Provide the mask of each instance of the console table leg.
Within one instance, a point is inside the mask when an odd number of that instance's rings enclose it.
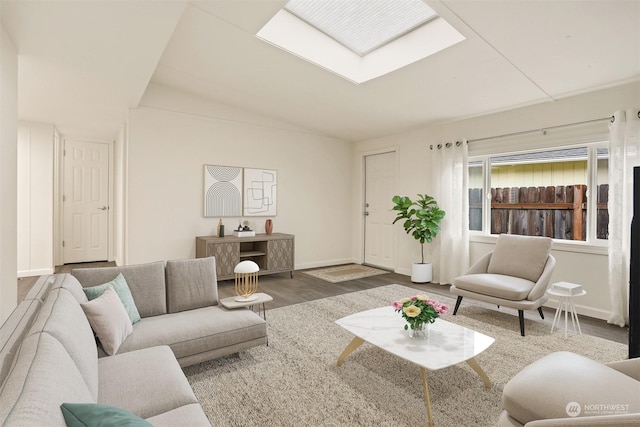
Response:
[[[347,357],[365,341],[363,339],[358,337],[354,337],[353,339],[347,346],[340,355],[337,362],[337,366],[341,366],[341,365],[346,357]]]
[[[484,383],[486,389],[490,389],[491,385],[490,379],[477,362],[473,357],[465,362],[480,376]]]
[[[422,379],[424,392],[425,402],[428,414],[428,426],[433,427],[432,411],[431,407],[430,398],[427,379],[426,369],[421,366],[420,371]]]

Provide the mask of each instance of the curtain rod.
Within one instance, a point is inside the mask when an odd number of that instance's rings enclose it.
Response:
[[[482,141],[507,137],[516,136],[534,133],[542,133],[544,136],[548,130],[550,130],[581,125],[593,123],[607,120],[613,123],[615,119],[614,116],[610,116],[602,118],[584,121],[566,124],[553,126],[542,128],[510,133],[494,136],[472,139],[468,140],[467,143],[477,142]]]

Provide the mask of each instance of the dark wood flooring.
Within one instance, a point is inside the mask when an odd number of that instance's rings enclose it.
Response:
[[[415,284],[410,281],[410,277],[390,272],[386,274],[338,283],[330,283],[306,274],[301,271],[296,271],[292,279],[288,273],[260,276],[259,283],[259,291],[267,293],[273,297],[273,301],[267,304],[267,309],[271,309],[342,294],[393,284],[398,284],[409,287],[428,294],[454,297],[449,292],[449,286],[430,283],[426,284]],[[603,320],[582,316],[579,317],[582,333],[621,343],[628,344],[628,329],[608,324]],[[550,328],[556,310],[544,307],[545,320],[541,319],[537,311],[525,312],[525,318],[546,323]],[[39,277],[27,277],[18,280],[18,301],[20,301]],[[218,282],[220,298],[235,296],[233,279]],[[114,263],[92,263],[88,264],[74,264],[56,267],[56,273],[70,272],[71,268],[108,266]],[[514,330],[518,329],[517,311],[502,307],[499,311],[511,313],[514,317]],[[482,305],[497,311],[497,307],[473,300],[473,304]],[[464,303],[471,303],[465,300],[460,310],[464,310]]]

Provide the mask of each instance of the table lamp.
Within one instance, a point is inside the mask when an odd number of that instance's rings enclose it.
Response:
[[[257,299],[256,293],[258,286],[258,276],[259,266],[253,261],[245,260],[236,265],[234,269],[235,277],[235,289],[236,295],[235,300],[241,302],[251,301]]]

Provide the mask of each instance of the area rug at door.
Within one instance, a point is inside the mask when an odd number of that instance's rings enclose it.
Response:
[[[397,299],[415,294],[415,290],[399,285],[391,285],[294,305],[268,311],[269,345],[254,348],[237,354],[185,368],[185,373],[213,426],[413,426],[426,424],[427,415],[419,370],[416,366],[365,343],[347,358],[341,367],[336,366],[337,357],[354,336],[335,324],[335,320],[355,312],[386,305]],[[446,315],[442,318],[494,337],[496,342],[476,358],[491,380],[493,386],[487,391],[478,375],[465,363],[428,373],[428,377],[434,422],[438,426],[490,426],[495,424],[502,410],[501,395],[505,383],[525,366],[546,354],[561,350],[573,351],[603,362],[626,359],[626,346],[596,337],[572,335],[565,339],[563,333],[550,334],[548,325],[526,319],[526,337],[520,337],[517,317],[467,303],[457,316]],[[443,303],[454,303],[450,298],[436,297]]]
[[[385,274],[389,273],[389,271],[382,270],[375,268],[357,264],[351,264],[347,265],[344,265],[313,270],[303,271],[303,273],[333,283],[337,283],[352,280],[360,279],[373,276]]]

